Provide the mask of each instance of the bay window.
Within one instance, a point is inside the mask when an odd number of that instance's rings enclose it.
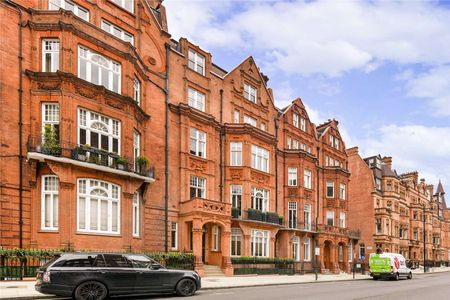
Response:
[[[251,148],[252,150],[252,156],[251,164],[252,168],[262,171],[267,172],[269,172],[269,151],[261,147],[254,145],[253,144]]]
[[[268,211],[269,205],[269,191],[261,188],[256,188],[252,187],[251,190],[251,200],[252,198],[251,208],[265,212]]]
[[[190,154],[204,158],[206,158],[206,133],[197,129],[194,128],[190,128]]]
[[[296,150],[300,149],[299,148],[299,141],[295,139],[294,138],[292,148]]]
[[[231,142],[230,145],[230,165],[233,166],[242,166],[242,142]]]
[[[288,186],[297,186],[297,168],[295,167],[288,167]]]
[[[77,194],[77,230],[81,232],[105,233],[120,234],[120,186],[105,181],[90,179],[78,179]]]
[[[194,198],[205,198],[206,196],[206,179],[204,178],[199,177],[195,176],[190,176],[190,193],[191,199]]]
[[[58,230],[59,224],[59,180],[57,176],[50,175],[46,175],[42,177],[41,206],[41,229],[46,230]]]
[[[120,122],[105,116],[80,108],[78,112],[78,144],[83,145],[89,145],[94,148],[101,149],[110,152],[120,153]]]
[[[117,93],[120,93],[121,87],[121,64],[103,56],[83,46],[78,46],[78,75],[80,78],[97,85],[101,85],[108,89]]]
[[[188,88],[188,102],[189,106],[190,106],[204,112],[205,110],[205,94],[202,93],[192,88]]]
[[[251,256],[260,257],[268,257],[269,255],[269,231],[252,229],[251,232]]]
[[[121,28],[105,20],[101,20],[101,28],[105,31],[126,42],[128,42],[133,45],[134,45],[134,36]]]
[[[242,232],[240,228],[231,228],[231,256],[241,256],[242,250]]]
[[[84,20],[89,22],[89,11],[86,9],[78,5],[71,1],[67,0],[49,0],[49,7],[48,5],[49,10],[57,10],[62,9],[71,11],[77,16]]]
[[[310,170],[304,169],[304,187],[310,189],[312,188],[312,181],[311,176],[312,178],[312,172]]]
[[[56,72],[59,68],[59,62],[60,44],[58,39],[44,39],[42,42],[42,72]]]

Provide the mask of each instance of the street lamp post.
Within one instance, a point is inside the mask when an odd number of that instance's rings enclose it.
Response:
[[[425,229],[426,224],[425,219],[426,221],[425,211],[425,207],[426,205],[424,203],[423,208],[423,251],[424,269],[424,273],[426,273],[426,227]]]

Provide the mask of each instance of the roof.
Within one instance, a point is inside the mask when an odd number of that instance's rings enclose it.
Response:
[[[381,165],[383,178],[384,176],[391,177],[398,177],[397,173],[396,171],[391,169],[388,165],[384,164]]]
[[[439,179],[439,183],[438,184],[436,193],[439,194],[445,194],[441,181]]]

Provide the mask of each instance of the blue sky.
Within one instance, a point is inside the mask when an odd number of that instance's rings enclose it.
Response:
[[[363,157],[378,154],[393,157],[393,163],[398,172],[418,170],[428,183],[435,184],[441,179],[445,188],[450,186],[450,2],[438,1],[298,1],[166,0],[169,28],[173,38],[186,37],[194,43],[212,53],[214,62],[229,71],[251,54],[263,72],[270,77],[269,86],[273,88],[277,106],[282,108],[298,96],[304,101],[314,122],[320,123],[330,118],[338,119],[347,147],[358,146]]]

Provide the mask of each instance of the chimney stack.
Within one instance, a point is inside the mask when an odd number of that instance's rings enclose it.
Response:
[[[386,165],[391,169],[392,169],[392,157],[383,157],[382,159],[382,163]]]

